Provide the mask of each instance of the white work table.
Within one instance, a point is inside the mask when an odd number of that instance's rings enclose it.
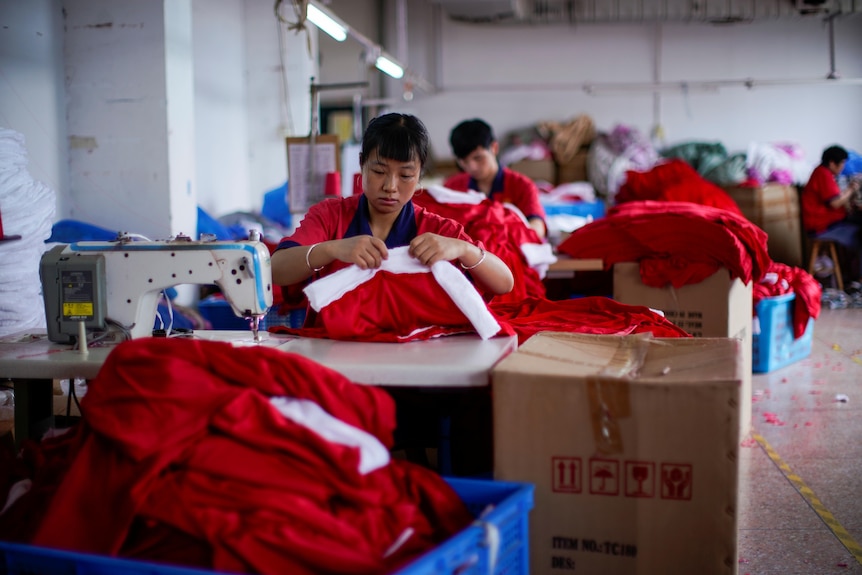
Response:
[[[237,346],[265,345],[307,357],[341,373],[354,382],[371,385],[437,388],[461,388],[485,386],[489,384],[490,370],[502,359],[517,348],[516,336],[504,336],[483,340],[476,335],[447,336],[430,340],[401,343],[350,342],[292,336],[262,332],[260,342],[255,342],[250,331],[197,330],[192,337],[213,340],[228,341]],[[7,378],[24,384],[16,388],[16,437],[20,442],[22,435],[28,435],[36,420],[51,416],[52,406],[52,379],[94,378],[114,346],[91,347],[85,355],[67,345],[50,342],[43,331],[30,331],[0,338],[0,380]]]

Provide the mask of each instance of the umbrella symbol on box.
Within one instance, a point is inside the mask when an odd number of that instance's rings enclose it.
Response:
[[[610,495],[614,495],[618,494],[619,482],[619,462],[610,460],[590,460],[590,490],[592,494]]]

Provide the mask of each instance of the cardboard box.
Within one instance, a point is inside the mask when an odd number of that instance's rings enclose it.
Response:
[[[644,285],[640,277],[639,264],[635,262],[614,264],[613,275],[613,298],[621,303],[646,306],[663,312],[666,318],[695,337],[726,337],[739,339],[742,343],[742,359],[743,371],[740,412],[740,435],[746,437],[751,430],[752,370],[752,330],[753,306],[752,283],[744,284],[739,278],[731,280],[727,270],[722,269],[700,283],[687,285],[677,290],[671,287],[659,288]]]
[[[553,184],[556,180],[556,166],[552,159],[544,160],[522,160],[511,164],[507,167],[515,171],[521,173],[527,176],[535,182],[539,182],[543,181]]]
[[[729,338],[656,338],[543,332],[534,336],[492,370],[494,413],[495,479],[533,482],[536,498],[530,520],[530,574],[538,575],[566,572],[590,574],[736,573],[737,561],[737,502],[741,360],[740,341]]]
[[[773,183],[769,183],[759,187],[749,187],[733,186],[724,188],[737,204],[746,218],[766,232],[768,236],[768,251],[773,260],[795,267],[803,267],[803,253],[800,216],[799,198],[795,186]]]
[[[569,162],[563,163],[556,162],[556,176],[555,183],[559,185],[564,183],[589,181],[587,174],[588,148],[581,148]]]

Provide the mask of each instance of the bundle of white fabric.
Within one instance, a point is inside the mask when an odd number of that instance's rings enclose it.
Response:
[[[46,247],[45,240],[50,237],[55,210],[55,192],[44,183],[33,180],[27,169],[28,159],[24,136],[16,131],[0,127],[0,215],[4,237],[21,236],[18,240],[0,242],[0,336],[34,328],[44,328],[46,324],[39,272],[39,264]]]

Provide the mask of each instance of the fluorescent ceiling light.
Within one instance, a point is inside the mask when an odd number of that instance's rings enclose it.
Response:
[[[341,42],[347,39],[347,27],[325,12],[310,2],[307,7],[307,19],[336,40]]]
[[[402,67],[386,56],[381,55],[376,60],[375,65],[378,69],[394,78],[399,79],[403,77],[404,71]]]

